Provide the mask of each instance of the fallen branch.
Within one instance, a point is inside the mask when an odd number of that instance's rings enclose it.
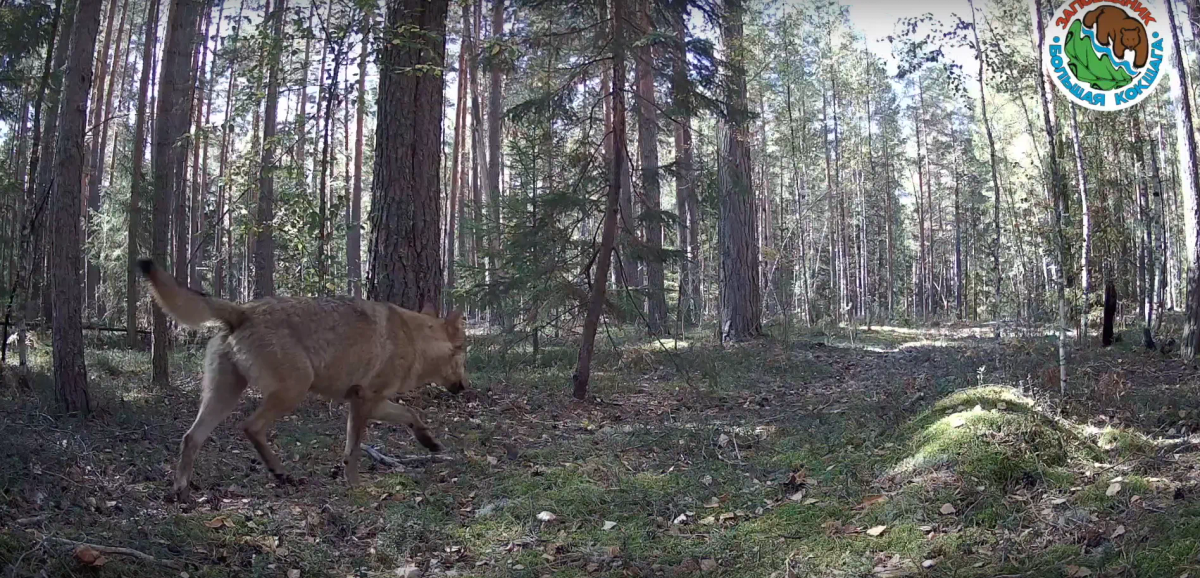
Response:
[[[419,455],[392,457],[384,454],[374,447],[367,444],[360,444],[363,451],[373,460],[389,467],[401,467],[426,462],[444,462],[453,461],[453,457],[440,454]]]
[[[48,514],[42,514],[40,515],[18,519],[14,522],[19,525],[26,525],[42,521],[48,518]]]
[[[45,540],[72,546],[76,548],[83,547],[87,547],[103,554],[131,556],[140,560],[179,570],[183,569],[183,563],[173,560],[167,560],[156,558],[150,555],[140,551],[128,548],[106,546],[53,537],[46,537]]]

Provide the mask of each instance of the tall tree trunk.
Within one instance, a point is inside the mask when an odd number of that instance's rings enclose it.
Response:
[[[647,253],[645,258],[647,281],[647,330],[652,335],[659,335],[665,330],[667,322],[667,306],[665,296],[664,266],[660,254],[662,247],[663,228],[660,216],[661,193],[658,144],[659,130],[653,66],[655,43],[647,38],[640,42],[635,54],[635,86],[637,107],[639,152],[641,157],[642,203],[642,217],[641,222]],[[641,0],[637,10],[637,20],[643,34],[648,37],[656,32],[651,16],[652,0]]]
[[[751,173],[749,115],[746,91],[745,49],[742,23],[744,8],[742,0],[724,0],[725,13],[721,22],[721,32],[727,54],[726,87],[727,117],[721,120],[719,131],[722,161],[718,166],[720,209],[719,243],[721,251],[720,281],[722,320],[721,334],[723,340],[736,341],[757,337],[761,332],[761,296],[759,282],[759,249],[757,245],[757,229]]]
[[[155,57],[159,19],[160,0],[150,0],[146,16],[138,94],[133,140],[132,165],[127,235],[126,312],[127,343],[129,347],[136,348],[141,344],[137,329],[137,308],[138,300],[137,261],[141,256],[140,242],[143,225],[141,206],[145,185],[144,161],[148,118],[148,101],[152,64]]]
[[[296,147],[296,164],[298,168],[298,187],[302,190],[306,189],[308,183],[307,166],[307,103],[308,78],[311,61],[311,53],[313,37],[311,28],[316,8],[316,1],[310,4],[307,21],[310,30],[306,32],[303,62],[300,76],[301,80],[298,102],[298,111],[295,119]]]
[[[183,153],[182,137],[186,133],[191,108],[189,71],[192,58],[192,47],[203,0],[171,0],[159,80],[152,149],[152,189],[154,193],[151,244],[151,256],[159,264],[166,263],[169,249],[169,235],[176,180],[184,176],[176,172],[177,160]],[[152,381],[156,387],[166,388],[169,378],[169,328],[165,314],[154,304],[152,340]]]
[[[98,213],[100,208],[99,178],[97,165],[102,166],[101,134],[108,121],[104,114],[106,81],[109,70],[109,54],[112,44],[112,39],[118,4],[117,0],[109,0],[106,15],[105,34],[99,57],[95,64],[94,88],[89,109],[93,112],[85,139],[90,138],[89,151],[84,158],[85,168],[84,178],[87,185],[84,200],[86,207],[84,237],[90,239],[93,226],[93,215]],[[99,316],[100,312],[97,306],[97,293],[99,286],[100,269],[95,259],[86,258],[85,295],[86,313]],[[88,0],[80,0],[81,4]]]
[[[460,46],[458,65],[457,94],[455,105],[455,125],[452,149],[449,201],[447,207],[447,225],[444,244],[446,251],[445,263],[446,279],[446,295],[444,300],[446,309],[453,309],[453,294],[456,284],[455,260],[456,256],[455,245],[457,210],[459,203],[459,194],[462,181],[460,173],[460,163],[465,135],[466,110],[467,66],[465,44]],[[463,4],[464,13],[468,10],[467,5]]]
[[[84,136],[88,119],[87,97],[93,81],[92,61],[100,20],[100,1],[81,0],[78,6],[62,93],[62,115],[55,155],[54,173],[58,178],[51,197],[51,210],[54,234],[49,236],[52,262],[51,279],[54,311],[52,325],[54,375],[58,400],[65,411],[87,415],[91,408],[82,337],[81,252],[81,189],[84,171]]]
[[[189,285],[198,291],[201,287],[200,272],[203,266],[204,222],[204,198],[206,194],[207,144],[204,128],[207,124],[207,109],[205,103],[209,101],[207,91],[211,80],[206,72],[212,17],[211,7],[206,10],[203,34],[199,39],[200,61],[195,73],[194,134],[192,145],[192,162],[191,201],[189,232],[190,239],[188,265],[188,273]],[[218,12],[218,37],[220,17]]]
[[[268,71],[266,99],[263,116],[262,139],[262,157],[259,179],[259,196],[257,206],[254,264],[255,273],[254,298],[260,298],[275,295],[275,244],[273,230],[275,211],[274,175],[276,168],[275,150],[276,146],[276,124],[279,96],[279,80],[283,33],[283,17],[286,11],[286,0],[280,0],[273,13],[269,11],[268,17],[272,19],[271,28],[272,39],[268,61]]]
[[[1002,308],[1001,292],[1002,288],[1002,272],[1000,260],[1002,226],[1001,228],[1000,211],[1002,194],[998,174],[998,165],[995,141],[988,113],[986,93],[986,67],[983,50],[978,35],[976,13],[973,0],[969,0],[972,13],[972,26],[979,63],[979,76],[981,113],[989,148],[989,164],[994,194],[994,238],[993,255],[994,275],[993,318],[995,339],[999,340],[1001,333],[1000,321]]]
[[[345,45],[344,40],[339,40],[334,52],[332,67],[332,76],[325,94],[326,99],[322,125],[318,193],[320,197],[319,207],[320,223],[317,262],[319,292],[324,295],[329,291],[327,276],[328,272],[327,251],[328,240],[333,227],[328,214],[328,207],[333,204],[329,185],[331,169],[331,126],[336,112],[334,108],[338,97],[338,77],[341,69],[342,51]]]
[[[1053,200],[1053,232],[1057,252],[1056,275],[1055,283],[1058,301],[1058,354],[1060,385],[1060,394],[1065,396],[1067,387],[1066,349],[1067,319],[1067,311],[1065,290],[1066,242],[1063,221],[1066,208],[1063,188],[1056,150],[1056,129],[1052,112],[1051,95],[1047,89],[1047,83],[1043,73],[1038,82],[1041,103],[1045,124],[1045,135],[1047,147],[1050,178],[1049,186]],[[1034,6],[1038,53],[1040,54],[1045,42],[1041,0],[1035,0]]]
[[[500,206],[501,144],[503,125],[503,107],[502,103],[504,72],[499,63],[494,62],[490,68],[490,86],[488,110],[488,148],[487,183],[490,233],[488,237],[489,252],[488,267],[489,272],[488,279],[490,283],[494,283],[500,269],[500,241],[502,237],[502,227]],[[504,0],[492,0],[491,38],[493,42],[499,42],[504,33],[505,17]],[[501,321],[501,306],[496,288],[492,287],[488,292],[494,296],[489,305],[492,323],[498,325]]]
[[[679,273],[679,315],[681,327],[699,323],[699,296],[693,293],[693,280],[698,274],[699,252],[690,246],[692,218],[690,200],[695,193],[695,179],[691,122],[693,111],[692,87],[689,79],[687,53],[687,29],[685,9],[681,6],[672,11],[671,18],[675,38],[672,74],[672,98],[675,110],[674,146],[676,170],[677,249],[686,257],[680,260]],[[611,149],[611,141],[605,142]]]
[[[195,109],[195,101],[201,45],[198,39],[201,33],[200,23],[207,11],[207,0],[202,0],[201,14],[197,21],[190,47],[192,54],[190,66],[188,70],[187,90],[181,97],[190,101],[187,109],[188,115],[184,124],[180,145],[176,151],[174,177],[172,238],[174,249],[174,275],[182,284],[189,280],[188,265],[190,261],[191,229],[189,217],[190,207],[188,196],[188,159],[194,143],[190,131],[193,121],[192,113]]]
[[[471,176],[473,233],[472,244],[472,264],[477,267],[483,266],[485,274],[485,282],[490,281],[489,272],[484,262],[486,250],[484,243],[484,208],[482,186],[480,182],[481,174],[487,174],[487,159],[484,152],[483,131],[483,123],[480,99],[479,78],[479,48],[475,42],[479,35],[481,2],[473,2],[474,18],[470,18],[465,5],[463,14],[464,48],[468,53],[469,85],[471,105]]]
[[[357,89],[356,126],[354,153],[354,168],[353,185],[350,203],[350,220],[347,226],[347,260],[350,295],[357,297],[362,297],[361,243],[361,209],[364,138],[364,122],[367,105],[366,100],[366,80],[370,47],[370,38],[372,17],[370,11],[364,15],[362,48],[359,59],[359,73]],[[466,89],[460,87],[460,92]]]
[[[1182,110],[1176,117],[1177,147],[1179,181],[1184,201],[1184,212],[1188,262],[1188,272],[1185,327],[1181,345],[1181,356],[1188,361],[1194,359],[1200,346],[1200,248],[1196,245],[1200,237],[1200,203],[1197,199],[1197,187],[1200,182],[1196,159],[1196,146],[1193,122],[1193,111],[1187,76],[1188,70],[1179,38],[1173,2],[1165,2],[1169,22],[1172,32],[1175,70],[1171,76],[1171,90]]]
[[[54,152],[47,143],[53,143],[53,136],[44,133],[42,115],[49,102],[57,102],[58,96],[54,78],[64,62],[73,20],[74,2],[64,5],[63,0],[56,0],[46,53],[34,105],[33,130],[27,175],[28,182],[23,192],[25,200],[25,213],[23,221],[21,252],[19,257],[17,282],[13,286],[17,293],[15,305],[18,340],[18,353],[21,375],[26,375],[28,368],[28,345],[26,324],[36,313],[34,273],[41,256],[39,239],[45,223],[51,188],[39,189],[38,178],[43,165],[52,165]],[[57,109],[53,113],[46,111],[48,119],[57,116]],[[48,158],[43,158],[44,153],[49,153]]]
[[[1072,141],[1076,163],[1076,178],[1081,202],[1082,234],[1083,244],[1080,257],[1080,268],[1082,303],[1079,333],[1079,340],[1081,344],[1086,344],[1089,318],[1091,309],[1090,292],[1090,270],[1089,260],[1091,249],[1091,224],[1088,200],[1088,184],[1082,145],[1082,140],[1077,117],[1076,107],[1071,106],[1071,117]]]
[[[621,165],[627,163],[627,148],[617,145],[613,151],[600,246],[595,262],[595,269],[592,275],[592,290],[584,323],[576,369],[572,377],[574,398],[582,400],[587,398],[590,376],[590,369],[598,323],[603,310],[616,234],[621,189],[624,183],[622,176],[625,171]],[[613,0],[612,41],[613,52],[612,57],[613,76],[612,105],[613,118],[611,130],[614,142],[623,143],[626,138],[626,108],[625,101],[626,57],[625,36],[626,17],[625,0]]]
[[[231,197],[226,177],[230,131],[233,121],[233,95],[236,89],[237,79],[235,61],[228,59],[229,73],[223,115],[220,150],[218,164],[218,182],[216,212],[217,219],[214,246],[217,252],[225,251],[216,260],[214,271],[214,292],[219,298],[223,293],[231,298],[235,298],[235,285],[234,281]],[[235,42],[239,39],[245,0],[240,0],[237,16],[234,21],[234,28],[231,40]],[[223,47],[226,39],[222,39]]]
[[[380,79],[371,219],[373,237],[371,242],[368,296],[374,300],[391,302],[408,309],[420,309],[424,303],[440,304],[443,278],[440,254],[440,229],[441,189],[440,180],[443,78],[439,72],[411,72],[428,67],[440,72],[445,60],[445,35],[448,0],[388,0],[387,29],[407,36],[383,39],[380,55]]]
[[[1154,350],[1156,346],[1153,337],[1153,326],[1155,299],[1156,275],[1153,229],[1154,229],[1153,209],[1148,184],[1149,176],[1144,157],[1145,138],[1142,117],[1136,113],[1132,121],[1133,128],[1139,215],[1142,228],[1142,245],[1140,253],[1141,267],[1141,276],[1143,280],[1142,310],[1143,320],[1143,345],[1150,350]]]

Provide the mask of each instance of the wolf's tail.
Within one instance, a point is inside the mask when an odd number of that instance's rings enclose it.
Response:
[[[185,325],[198,328],[210,321],[219,321],[231,329],[239,327],[246,320],[246,312],[244,308],[231,302],[211,297],[197,291],[180,286],[172,276],[159,269],[151,259],[140,259],[138,263],[139,269],[148,282],[153,298],[168,315]]]

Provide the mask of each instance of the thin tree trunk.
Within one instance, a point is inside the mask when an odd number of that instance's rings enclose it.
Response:
[[[460,46],[458,65],[457,97],[455,103],[455,124],[451,163],[449,201],[447,206],[448,218],[444,244],[446,251],[445,265],[446,277],[446,295],[444,300],[446,309],[453,309],[453,295],[456,285],[455,256],[455,245],[456,223],[460,186],[462,181],[460,173],[460,163],[465,135],[464,126],[466,119],[466,107],[467,69],[465,49]],[[468,10],[464,3],[463,10]]]
[[[988,114],[986,91],[986,65],[982,46],[979,41],[974,0],[969,0],[972,13],[972,26],[979,63],[979,78],[981,113],[989,148],[989,165],[994,193],[994,225],[995,231],[993,253],[994,277],[993,311],[994,335],[996,339],[1000,340],[1001,330],[1000,322],[1002,309],[1001,291],[1002,287],[1002,272],[1000,260],[1002,226],[1001,228],[1000,212],[1002,193],[999,180],[997,155],[994,135]]]
[[[131,182],[127,232],[126,311],[127,344],[131,348],[137,348],[141,343],[137,328],[138,283],[137,260],[142,255],[140,242],[142,238],[143,221],[141,207],[146,178],[144,168],[146,138],[148,119],[148,101],[152,64],[155,57],[159,19],[159,0],[150,0],[145,23],[142,59],[133,141]]]
[[[86,168],[84,177],[87,184],[86,196],[84,200],[86,207],[84,236],[92,242],[93,216],[99,212],[100,204],[98,165],[102,166],[103,152],[101,148],[101,135],[108,123],[108,118],[104,114],[106,81],[109,69],[109,55],[118,5],[117,0],[109,0],[105,19],[106,23],[104,39],[96,66],[92,99],[89,108],[92,112],[88,134],[85,139],[90,138],[90,150],[84,158]],[[100,270],[97,261],[89,256],[86,260],[85,293],[86,314],[99,316],[101,312],[97,306]],[[89,0],[80,0],[82,4]]]
[[[225,251],[216,260],[214,271],[214,291],[219,298],[223,293],[234,299],[232,232],[232,212],[229,208],[232,202],[231,194],[227,195],[226,169],[228,158],[230,128],[233,122],[233,105],[232,96],[236,89],[235,62],[228,60],[229,74],[223,116],[220,151],[218,163],[218,182],[216,212],[217,219],[214,246],[217,252]],[[240,0],[238,13],[234,23],[234,28],[231,39],[236,42],[240,36],[241,22],[246,0]],[[227,42],[222,38],[222,46]]]
[[[503,126],[503,112],[502,101],[504,74],[498,63],[493,63],[490,70],[490,86],[488,110],[488,148],[487,183],[490,233],[488,236],[489,252],[488,262],[489,282],[495,282],[500,268],[500,242],[503,231],[500,208],[501,142]],[[491,38],[494,42],[503,37],[505,21],[504,0],[492,0]],[[501,306],[499,302],[497,288],[492,287],[488,293],[495,296],[489,305],[492,324],[501,324]]]
[[[192,158],[191,201],[189,232],[188,278],[190,287],[200,290],[201,286],[200,271],[203,265],[204,221],[203,217],[207,163],[206,137],[204,135],[204,128],[207,124],[206,103],[208,99],[207,91],[210,81],[206,73],[212,16],[211,7],[206,10],[203,34],[199,39],[200,61],[195,73],[194,134],[192,144]]]
[[[1046,86],[1047,82],[1043,74],[1038,83],[1042,108],[1045,121],[1045,134],[1048,154],[1050,177],[1050,188],[1053,199],[1053,231],[1057,252],[1056,275],[1055,283],[1058,301],[1058,326],[1059,338],[1058,347],[1060,387],[1060,394],[1065,396],[1067,388],[1066,345],[1067,323],[1067,313],[1065,289],[1066,244],[1063,220],[1066,209],[1063,189],[1056,151],[1056,131],[1051,105],[1051,96]],[[1034,0],[1035,22],[1039,54],[1045,42],[1041,0]]]
[[[440,253],[441,163],[444,78],[439,74],[445,58],[445,37],[448,0],[392,0],[388,5],[387,28],[405,36],[382,42],[374,176],[370,219],[374,235],[371,243],[368,295],[371,300],[390,302],[417,311],[424,304],[440,304],[443,275]],[[435,72],[413,73],[430,66]]]
[[[1082,232],[1083,244],[1080,257],[1080,269],[1082,302],[1079,335],[1080,344],[1086,344],[1089,317],[1091,309],[1090,292],[1091,288],[1090,281],[1089,260],[1091,249],[1091,220],[1088,201],[1088,184],[1082,145],[1082,140],[1077,117],[1076,107],[1071,106],[1071,115],[1072,141],[1076,163],[1076,175],[1081,204]]]
[[[600,246],[592,276],[592,290],[583,327],[577,366],[572,378],[574,398],[581,400],[587,399],[591,364],[597,327],[604,305],[612,254],[614,248],[624,170],[622,165],[627,163],[626,148],[618,145],[613,151]],[[613,0],[612,41],[613,88],[612,92],[613,114],[611,131],[615,143],[624,143],[626,138],[625,71],[626,48],[625,43],[625,0]]]
[[[695,177],[691,122],[693,111],[692,87],[689,80],[686,42],[687,36],[687,26],[683,9],[676,9],[671,16],[675,39],[675,50],[672,74],[672,99],[678,115],[675,119],[674,138],[676,173],[677,248],[686,256],[680,261],[679,274],[679,315],[681,328],[700,322],[699,295],[694,294],[694,281],[698,275],[699,251],[690,244],[693,219],[690,200],[695,193]],[[605,143],[611,150],[611,139]]]
[[[759,255],[749,143],[749,112],[746,93],[745,49],[742,22],[744,10],[742,0],[725,0],[725,12],[721,25],[721,32],[727,52],[726,89],[727,116],[720,122],[719,137],[723,161],[717,165],[720,194],[720,214],[719,243],[721,250],[721,270],[720,279],[722,319],[721,335],[723,340],[738,341],[756,337],[761,333],[761,296],[759,284]]]
[[[464,48],[468,55],[467,62],[469,70],[471,109],[471,176],[473,233],[472,246],[472,264],[479,268],[486,259],[484,241],[483,195],[480,175],[487,173],[487,159],[484,155],[483,124],[480,100],[479,80],[478,49],[475,40],[479,34],[479,20],[480,2],[474,2],[475,17],[473,22],[464,5],[463,24],[465,37]],[[490,281],[488,268],[484,265],[485,283]]]
[[[191,109],[189,68],[192,58],[192,47],[203,0],[172,0],[169,12],[158,89],[152,150],[152,173],[153,207],[151,256],[159,264],[166,263],[169,249],[169,235],[176,180],[183,176],[176,172],[176,162],[185,146],[180,142],[186,132]],[[168,384],[169,328],[165,314],[158,306],[154,305],[152,340],[152,381],[156,387],[165,388]]]
[[[255,271],[254,298],[260,298],[275,295],[275,244],[273,232],[275,213],[274,175],[276,168],[276,124],[279,96],[279,80],[283,33],[283,16],[286,10],[285,0],[280,0],[273,12],[268,9],[268,18],[272,18],[271,28],[272,40],[268,57],[268,70],[266,100],[263,117],[262,140],[262,157],[259,179],[259,195],[257,207],[254,265]]]
[[[51,279],[54,312],[52,321],[53,353],[53,367],[58,401],[66,412],[88,415],[91,409],[82,335],[81,254],[81,192],[84,170],[84,136],[88,119],[88,94],[93,82],[92,60],[100,21],[100,2],[83,0],[79,5],[72,33],[71,47],[62,92],[62,115],[55,155],[54,173],[58,178],[51,196],[51,210],[54,234],[49,236],[52,262]]]
[[[36,315],[35,270],[40,260],[40,235],[48,210],[51,187],[39,188],[38,179],[44,165],[53,165],[53,136],[43,131],[42,112],[52,101],[57,107],[58,93],[54,77],[65,61],[67,43],[71,35],[71,24],[73,20],[74,4],[56,0],[47,48],[34,105],[33,131],[27,176],[28,181],[24,190],[25,202],[22,235],[22,251],[19,256],[18,277],[13,286],[17,293],[15,303],[19,366],[22,377],[28,373],[28,345],[26,322]],[[57,111],[47,111],[47,120],[57,117]],[[4,345],[3,363],[7,363],[7,339]],[[44,151],[49,153],[49,158],[43,158]],[[70,14],[63,14],[64,7]]]
[[[347,228],[347,241],[348,273],[351,296],[362,297],[361,244],[361,207],[364,140],[364,122],[367,105],[366,98],[366,78],[370,51],[371,13],[364,14],[362,49],[359,60],[359,74],[357,90],[356,127],[354,151],[354,172],[350,211],[351,216]]]
[[[311,30],[306,33],[303,63],[300,76],[301,80],[298,102],[298,111],[295,119],[296,125],[295,129],[296,137],[296,163],[299,172],[298,185],[302,191],[306,189],[308,182],[307,165],[307,103],[308,77],[311,60],[311,53],[313,37]],[[317,4],[313,1],[310,5],[307,22],[311,28]]]
[[[327,280],[328,266],[326,254],[328,241],[333,228],[328,215],[328,208],[332,200],[329,183],[331,175],[331,127],[335,112],[334,108],[338,97],[338,78],[341,68],[342,52],[345,45],[342,38],[333,52],[332,75],[326,94],[325,109],[323,117],[322,138],[322,145],[320,154],[319,185],[317,190],[320,195],[319,211],[320,217],[320,236],[318,240],[318,251],[317,260],[319,292],[324,295],[329,292],[329,284]]]

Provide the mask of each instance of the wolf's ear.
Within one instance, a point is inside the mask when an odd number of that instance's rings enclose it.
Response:
[[[465,341],[465,327],[464,318],[461,312],[457,311],[452,311],[446,318],[447,335],[452,343],[457,346],[462,345]]]
[[[421,313],[428,316],[436,318],[438,317],[438,312],[436,308],[432,302],[425,301],[421,310]]]

